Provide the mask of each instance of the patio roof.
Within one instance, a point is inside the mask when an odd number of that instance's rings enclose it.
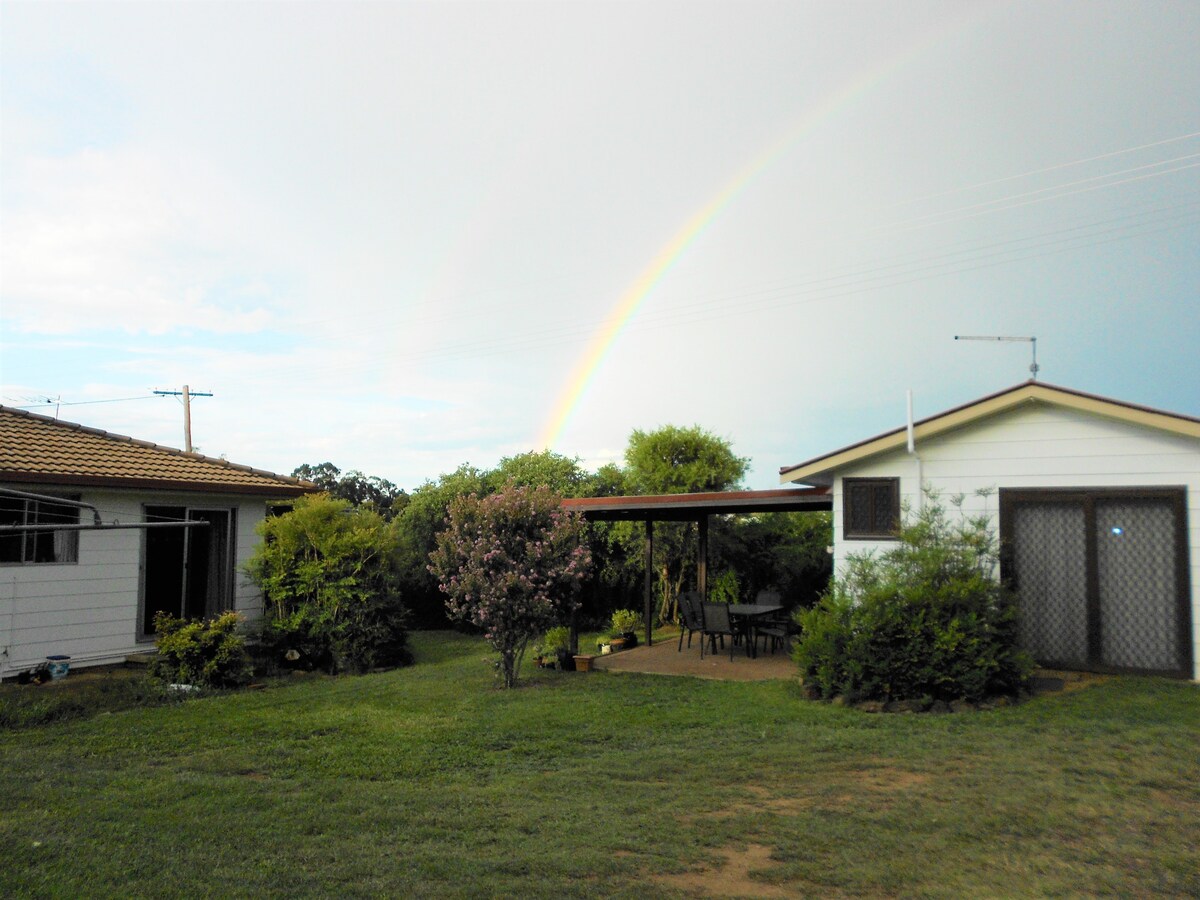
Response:
[[[653,524],[657,521],[694,521],[698,523],[697,588],[701,595],[707,597],[707,566],[708,520],[710,516],[733,513],[827,511],[832,510],[832,494],[828,487],[790,488],[753,491],[732,491],[682,494],[579,498],[568,498],[563,501],[563,508],[582,513],[589,521],[633,520],[647,523],[644,556],[644,617],[645,645],[652,645]]]
[[[828,487],[657,495],[627,496],[565,499],[563,503],[564,508],[580,512],[590,521],[632,520],[639,521],[700,521],[710,515],[763,512],[825,511],[832,510],[832,494]]]

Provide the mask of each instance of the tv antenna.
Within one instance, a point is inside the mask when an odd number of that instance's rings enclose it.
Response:
[[[966,335],[955,335],[954,340],[1010,342],[1025,342],[1031,344],[1032,352],[1032,360],[1029,369],[1031,376],[1031,380],[1036,380],[1039,369],[1036,353],[1037,338],[1033,336],[988,336]]]

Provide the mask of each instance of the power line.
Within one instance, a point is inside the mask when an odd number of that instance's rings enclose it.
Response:
[[[43,404],[13,406],[12,409],[31,410],[43,408],[47,405],[66,406],[75,406],[112,403],[154,399],[153,395],[139,395],[141,396],[84,401],[62,401],[57,399],[47,398]]]

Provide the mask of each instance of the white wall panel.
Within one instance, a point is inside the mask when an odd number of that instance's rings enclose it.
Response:
[[[77,564],[0,565],[0,675],[8,675],[38,663],[49,653],[71,654],[73,665],[117,662],[153,646],[137,639],[143,531],[133,530],[81,531]],[[82,501],[99,507],[104,522],[141,523],[145,504],[235,510],[236,525],[234,595],[236,608],[252,620],[262,617],[261,595],[246,579],[241,570],[259,541],[255,527],[265,514],[265,505],[261,498],[161,492],[150,494],[80,489]],[[25,491],[61,493],[62,487],[21,486]],[[91,512],[81,510],[81,523],[91,523]]]
[[[885,550],[890,542],[845,540],[842,536],[842,477],[899,477],[902,501],[916,508],[922,501],[922,484],[944,495],[964,494],[963,511],[971,515],[988,514],[998,530],[998,489],[1003,488],[1182,486],[1187,488],[1187,527],[1192,609],[1194,677],[1200,681],[1200,441],[1092,414],[1037,403],[917,443],[915,456],[901,449],[839,469],[833,484],[835,565],[840,572],[847,554]],[[992,490],[987,498],[974,495],[979,488]]]

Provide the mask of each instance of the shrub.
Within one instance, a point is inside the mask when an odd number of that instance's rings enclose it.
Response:
[[[960,517],[952,523],[935,492],[927,492],[927,501],[914,517],[909,509],[897,543],[878,557],[870,553],[850,556],[845,569],[813,609],[796,613],[801,630],[793,652],[806,680],[826,698],[841,694],[852,700],[981,699],[990,695],[1015,693],[1024,685],[1032,664],[1027,655],[1017,649],[1017,612],[1013,596],[996,580],[997,546],[986,517]],[[961,508],[961,496],[952,501]]]
[[[730,604],[735,604],[739,601],[740,589],[737,572],[732,569],[726,569],[713,579],[709,587],[709,601]]]
[[[571,655],[571,642],[570,629],[565,626],[557,626],[548,630],[535,648],[535,653],[546,659],[553,659],[561,668],[564,660]]]
[[[472,495],[457,497],[450,506],[447,528],[437,536],[437,549],[431,553],[429,570],[439,581],[451,618],[466,621],[484,630],[486,639],[500,654],[498,665],[506,687],[514,687],[525,650],[531,637],[561,620],[562,615],[573,608],[578,587],[590,565],[590,553],[585,540],[585,524],[580,516],[563,510],[561,497],[546,487],[530,488],[511,484],[502,491],[482,498]]]
[[[339,671],[363,672],[376,667],[409,663],[405,611],[398,595],[394,565],[395,531],[378,513],[323,495],[299,497],[292,512],[265,520],[258,529],[264,540],[245,569],[252,581],[262,589],[268,605],[262,643],[280,661],[285,654],[299,656],[297,664]]]
[[[154,626],[158,634],[156,642],[157,655],[151,664],[151,673],[161,681],[212,687],[232,687],[249,681],[250,665],[243,638],[236,631],[243,619],[237,612],[229,611],[209,620],[188,620],[176,618],[160,611],[154,617]]]
[[[629,609],[622,609],[614,612],[611,618],[611,626],[613,631],[618,634],[636,632],[642,620],[640,616],[634,611]]]

